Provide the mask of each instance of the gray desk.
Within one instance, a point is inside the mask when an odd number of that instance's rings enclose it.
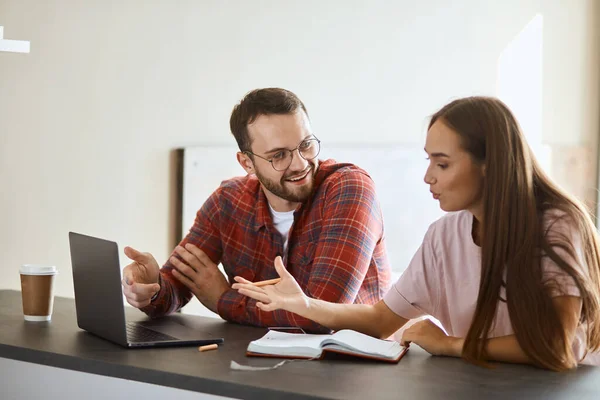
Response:
[[[415,345],[397,365],[341,358],[319,361],[293,362],[273,371],[259,372],[233,371],[229,369],[230,361],[259,366],[273,365],[278,359],[247,358],[244,353],[248,342],[263,335],[266,330],[226,323],[218,319],[183,315],[172,316],[200,330],[208,330],[225,338],[225,343],[216,351],[199,353],[195,347],[164,349],[127,350],[82,331],[77,327],[73,299],[56,298],[53,319],[51,323],[26,323],[22,316],[20,291],[0,291],[0,357],[66,369],[154,384],[198,392],[237,398],[258,399],[278,398],[293,399],[324,398],[357,399],[451,399],[469,399],[473,398],[500,399],[526,398],[531,399],[600,399],[600,368],[581,367],[576,371],[559,374],[536,369],[531,367],[499,364],[495,369],[489,370],[469,365],[459,359],[432,357]],[[143,315],[139,311],[127,308],[128,317],[142,319]]]

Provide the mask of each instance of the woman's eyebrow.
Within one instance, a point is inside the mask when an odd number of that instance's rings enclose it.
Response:
[[[426,153],[428,153],[430,157],[440,158],[441,157],[450,158],[450,156],[442,152],[436,152],[429,154],[426,149],[424,149]]]

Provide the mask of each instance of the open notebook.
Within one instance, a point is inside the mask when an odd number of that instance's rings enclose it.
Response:
[[[250,342],[247,351],[247,356],[255,356],[289,358],[322,358],[326,352],[333,352],[371,359],[395,363],[399,361],[408,349],[397,342],[377,339],[352,330],[341,330],[333,334],[297,334],[274,331],[270,331],[260,339]]]

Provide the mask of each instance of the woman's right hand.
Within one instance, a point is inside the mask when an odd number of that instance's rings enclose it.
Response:
[[[258,287],[251,282],[241,277],[237,276],[233,279],[237,282],[232,285],[232,288],[238,290],[239,293],[257,300],[257,307],[265,311],[272,311],[281,309],[302,315],[302,313],[308,309],[309,299],[303,292],[298,284],[291,274],[287,271],[279,255],[274,262],[275,268],[281,279],[277,284]]]

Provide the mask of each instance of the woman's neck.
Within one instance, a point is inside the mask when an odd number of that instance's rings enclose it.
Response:
[[[477,246],[481,247],[483,236],[483,206],[479,203],[478,205],[469,209],[473,216],[472,233],[471,231],[473,241]]]
[[[482,226],[478,219],[474,216],[473,220],[472,229],[472,233],[471,231],[473,241],[477,246],[481,247],[482,239]]]

